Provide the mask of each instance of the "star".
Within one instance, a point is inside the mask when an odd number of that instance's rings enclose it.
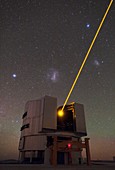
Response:
[[[84,36],[82,35],[81,39],[82,37],[82,40],[84,40]]]
[[[18,77],[17,76],[15,73],[11,76],[14,78]]]
[[[86,25],[87,28],[90,28],[90,24],[88,22]]]
[[[19,123],[19,120],[17,119],[15,120],[10,121],[13,123]]]
[[[99,65],[100,67],[100,62],[96,59],[94,61],[94,65],[98,67]]]

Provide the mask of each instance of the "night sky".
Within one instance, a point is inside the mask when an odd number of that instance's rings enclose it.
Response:
[[[22,115],[24,112],[25,103],[29,100],[38,99],[46,95],[57,97],[58,101],[58,106],[63,104],[88,49],[97,29],[110,1],[108,0],[14,0],[0,0],[0,159],[5,159],[18,158],[18,144],[20,136],[20,128],[22,124]],[[92,159],[111,159],[115,154],[115,82],[115,30],[115,3],[113,3],[102,28],[91,52],[84,68],[68,102],[75,102],[84,104],[88,136],[90,139],[91,153]]]

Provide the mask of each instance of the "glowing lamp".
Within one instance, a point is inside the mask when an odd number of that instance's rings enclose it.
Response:
[[[71,143],[68,143],[67,147],[70,149],[72,147]]]
[[[65,116],[64,115],[64,112],[61,110],[58,111],[58,116],[61,117]]]

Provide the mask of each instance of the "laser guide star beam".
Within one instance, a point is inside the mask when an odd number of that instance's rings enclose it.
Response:
[[[103,17],[97,30],[94,37],[88,50],[82,63],[79,70],[73,83],[67,96],[62,108],[62,112],[64,110],[65,106],[66,105],[69,98],[77,82],[82,70],[83,70],[83,68],[87,60],[91,50],[93,46],[100,31],[104,22],[109,11],[113,2],[113,0],[111,0]]]

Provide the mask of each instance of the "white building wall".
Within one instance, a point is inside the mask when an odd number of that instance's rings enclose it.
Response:
[[[79,134],[79,132],[86,133],[87,133],[86,130],[85,116],[84,112],[84,108],[83,104],[81,104],[75,103],[74,106],[75,106],[76,120],[76,130]]]
[[[24,150],[45,150],[46,148],[46,136],[29,136],[25,138],[25,145]]]
[[[47,148],[46,147],[44,158],[44,164],[46,165],[50,165],[51,163],[51,159],[50,161],[51,157],[50,159],[51,155],[51,149]]]
[[[45,149],[46,144],[43,143],[46,142],[46,137],[42,136],[43,137],[38,136],[44,131],[44,128],[55,129],[56,129],[57,117],[56,112],[57,114],[57,99],[53,97],[47,96],[44,97],[38,100],[28,101],[25,106],[25,114],[27,111],[27,115],[23,117],[23,122],[22,127],[28,124],[29,124],[29,127],[27,128],[22,129],[21,132],[20,145],[25,147],[19,147],[24,149],[23,150],[39,150]],[[25,137],[24,138],[24,139],[21,138]],[[24,140],[24,145],[23,143]]]
[[[43,128],[54,129],[56,130],[57,126],[57,99],[56,98],[52,98],[48,96],[45,96],[44,101],[44,106],[43,121],[43,127],[42,125]]]

